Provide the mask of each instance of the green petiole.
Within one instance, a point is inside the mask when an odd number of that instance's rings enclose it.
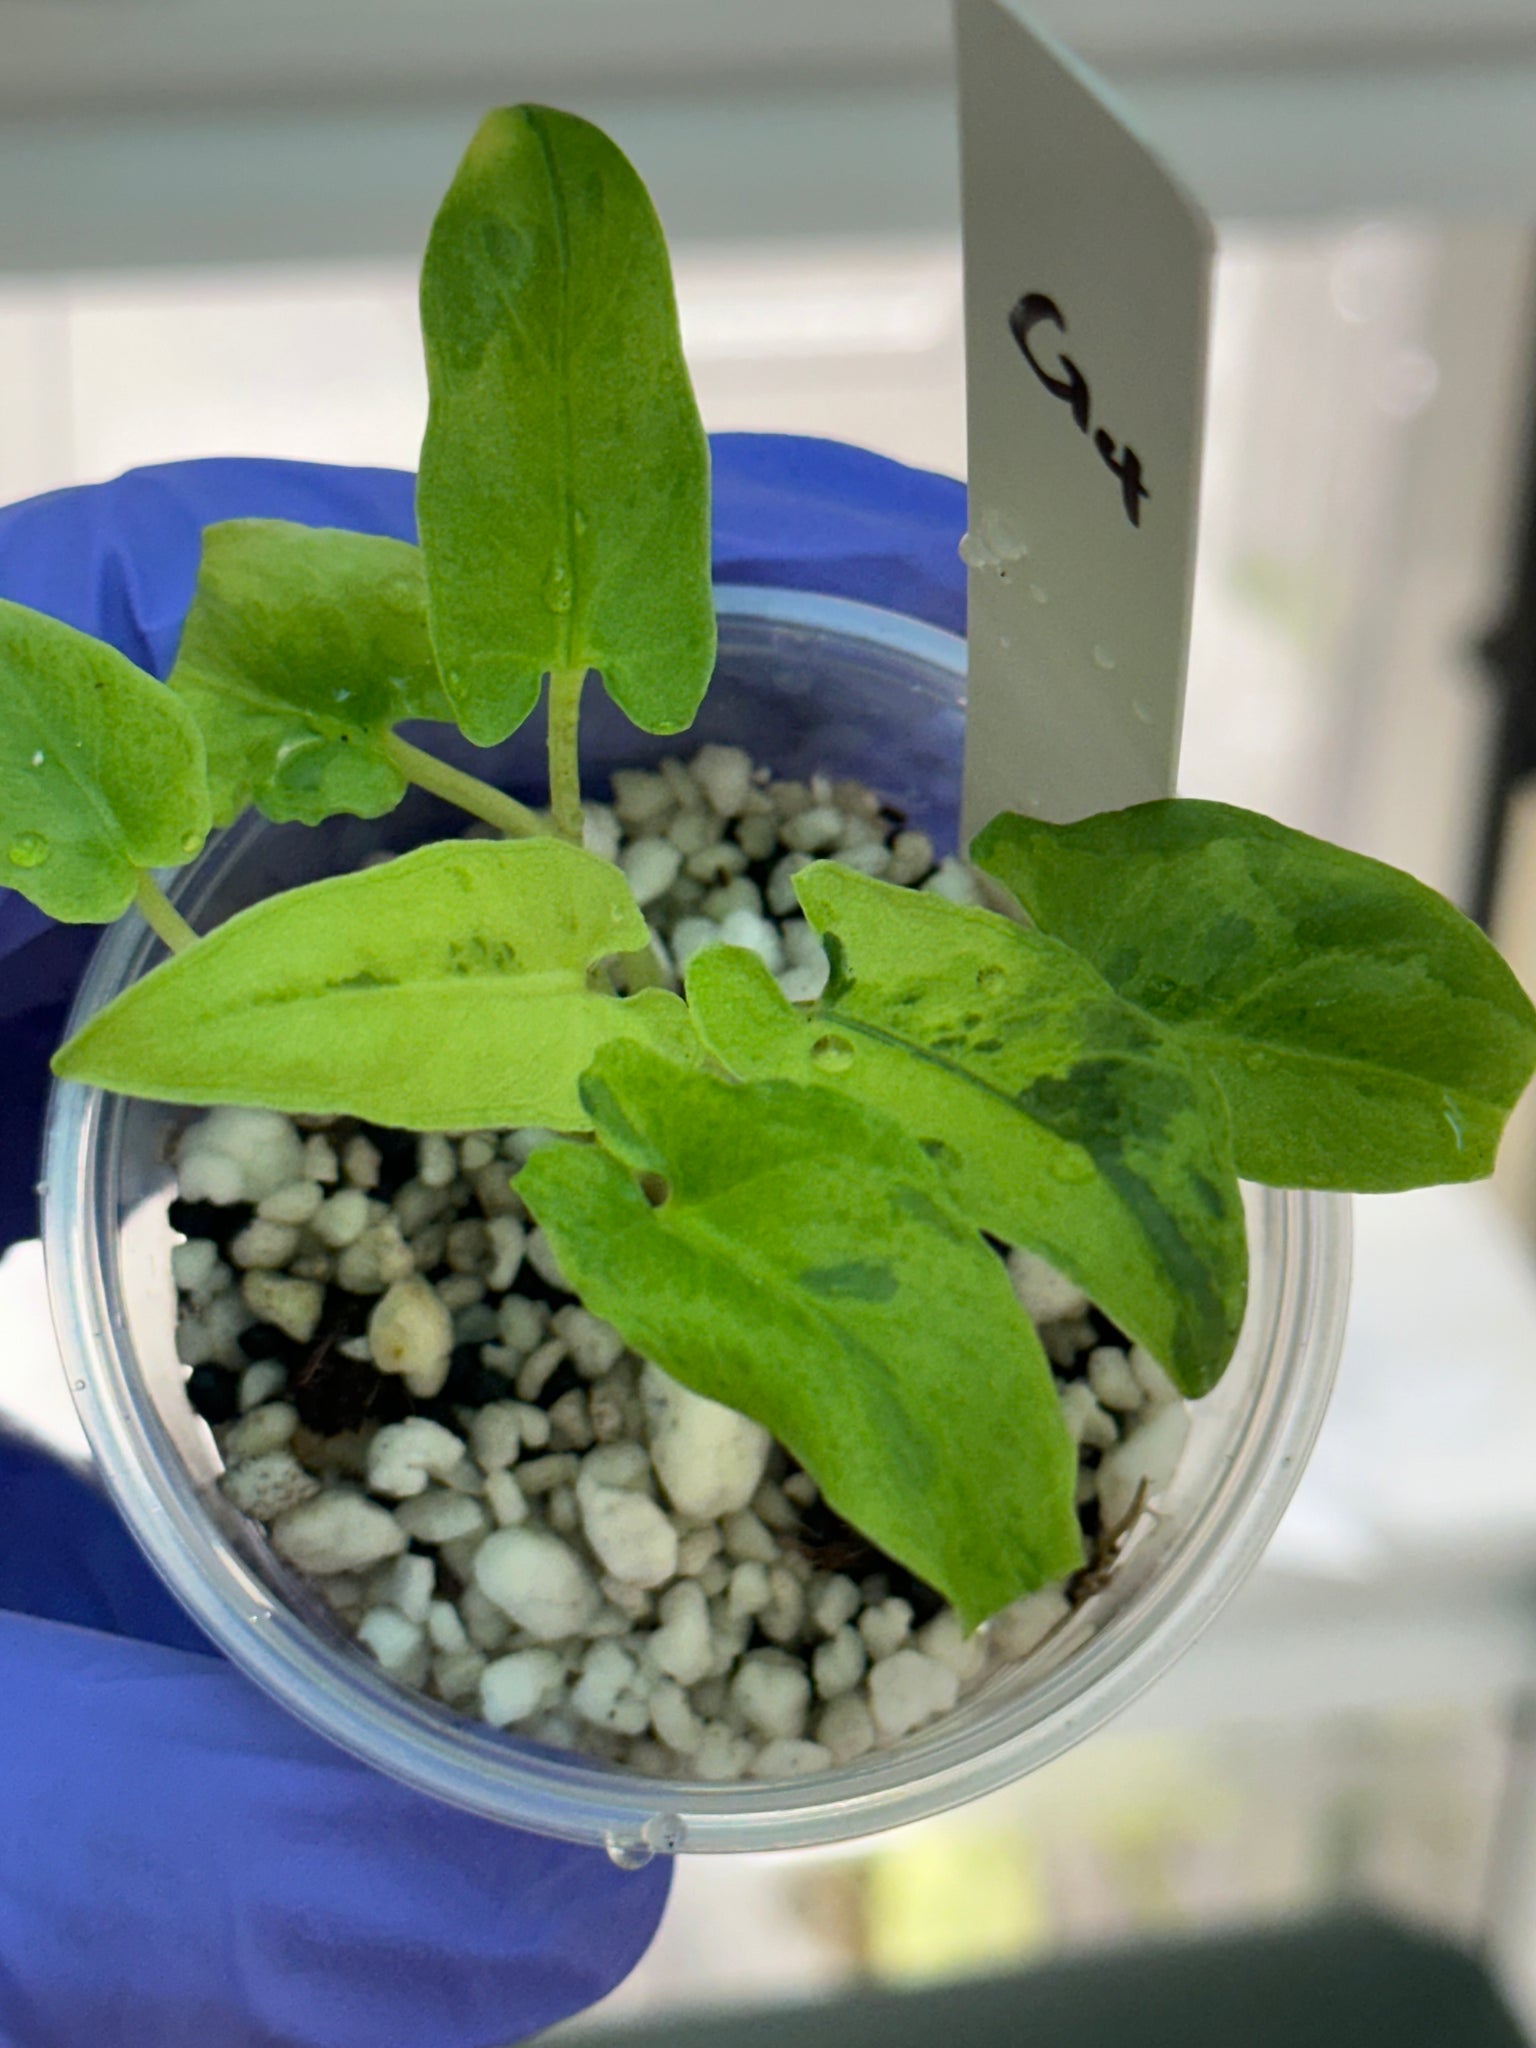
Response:
[[[580,700],[586,670],[551,671],[549,682],[547,741],[552,815],[557,833],[574,844],[582,844],[583,818],[579,778],[578,735]]]
[[[198,935],[172,904],[147,870],[138,872],[135,893],[135,904],[150,927],[173,954],[181,952],[196,943]]]
[[[477,778],[453,767],[401,738],[397,733],[389,733],[381,743],[383,752],[409,782],[495,827],[510,838],[540,835],[546,828],[536,812]]]

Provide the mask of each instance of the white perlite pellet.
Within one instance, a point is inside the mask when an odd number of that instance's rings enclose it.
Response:
[[[851,1626],[844,1626],[829,1640],[817,1645],[812,1658],[812,1670],[816,1692],[824,1700],[830,1701],[853,1691],[865,1674],[869,1660],[865,1642],[859,1631]]]
[[[678,1552],[677,1532],[661,1508],[646,1495],[599,1484],[578,1495],[583,1531],[593,1552],[606,1571],[618,1579],[645,1589],[660,1586],[676,1575]]]
[[[1058,1389],[1058,1401],[1063,1420],[1075,1444],[1092,1449],[1109,1450],[1119,1441],[1119,1430],[1113,1418],[1101,1407],[1088,1382],[1074,1379]]]
[[[1146,1395],[1132,1368],[1125,1352],[1114,1346],[1099,1346],[1089,1353],[1086,1370],[1088,1384],[1100,1406],[1111,1411],[1134,1411],[1144,1404]]]
[[[279,1554],[302,1571],[318,1576],[336,1572],[361,1570],[405,1550],[407,1537],[390,1511],[358,1494],[338,1489],[326,1492],[279,1515],[271,1529],[272,1543]]]
[[[877,1740],[877,1731],[868,1706],[863,1699],[844,1695],[829,1704],[815,1723],[815,1737],[838,1765],[850,1763],[873,1748]]]
[[[395,1512],[396,1523],[411,1540],[431,1546],[442,1546],[481,1534],[487,1527],[487,1515],[476,1500],[461,1493],[444,1488],[430,1488],[418,1496],[401,1501]]]
[[[526,1649],[499,1658],[483,1667],[479,1682],[483,1717],[494,1726],[506,1726],[529,1719],[560,1691],[565,1677],[564,1659],[550,1650]]]
[[[287,1381],[287,1369],[277,1361],[267,1360],[254,1363],[241,1375],[238,1394],[239,1405],[242,1413],[248,1413],[272,1400],[285,1389]]]
[[[519,1457],[523,1442],[523,1404],[508,1401],[490,1402],[474,1414],[469,1427],[469,1442],[475,1457],[486,1474],[494,1474],[514,1465]]]
[[[321,1483],[298,1463],[290,1450],[280,1448],[245,1460],[227,1470],[220,1482],[222,1492],[238,1510],[266,1523],[317,1494]]]
[[[302,1176],[303,1144],[289,1118],[264,1110],[218,1107],[184,1133],[177,1154],[178,1182],[183,1199],[227,1204],[243,1201],[256,1202]]]
[[[620,864],[637,902],[643,907],[654,902],[670,889],[682,868],[683,856],[674,842],[660,837],[646,837],[633,842],[622,852]]]
[[[1188,1435],[1189,1415],[1183,1404],[1170,1403],[1152,1412],[1148,1419],[1131,1430],[1122,1443],[1106,1454],[1099,1468],[1097,1487],[1102,1516],[1106,1527],[1118,1528],[1129,1514],[1143,1485],[1149,1493],[1162,1489],[1172,1480]]]
[[[1001,1611],[989,1624],[989,1637],[1000,1655],[1009,1659],[1021,1658],[1038,1647],[1063,1625],[1071,1611],[1069,1602],[1061,1588],[1052,1586],[1025,1597]]]
[[[651,1637],[648,1648],[650,1658],[657,1669],[683,1686],[690,1686],[704,1678],[710,1669],[713,1653],[709,1611],[704,1591],[694,1580],[682,1580],[661,1595],[658,1608],[661,1625]]]
[[[1074,1611],[1061,1584],[1022,1599],[969,1637],[951,1609],[914,1611],[895,1575],[863,1566],[828,1573],[815,1564],[817,1489],[754,1424],[702,1399],[626,1350],[619,1332],[572,1299],[552,1308],[535,1295],[565,1285],[552,1246],[529,1218],[514,1177],[533,1152],[562,1140],[546,1130],[433,1132],[411,1139],[414,1174],[398,1187],[400,1143],[340,1127],[303,1131],[268,1113],[219,1110],[189,1127],[181,1142],[182,1196],[255,1208],[223,1247],[207,1238],[174,1248],[179,1357],[237,1374],[238,1417],[213,1431],[225,1459],[224,1497],[260,1523],[382,1669],[468,1715],[650,1775],[771,1782],[847,1764],[927,1726],[1002,1664],[1042,1653]],[[735,943],[762,958],[789,1002],[810,1003],[824,990],[830,964],[793,891],[797,874],[827,854],[870,875],[973,903],[977,879],[914,827],[897,831],[867,788],[821,776],[771,782],[740,749],[704,746],[691,762],[616,777],[613,806],[585,805],[587,844],[625,869],[652,922],[648,968],[617,986],[671,986],[702,946]],[[1178,1391],[1142,1347],[1101,1342],[1084,1293],[1040,1259],[1014,1251],[1008,1272],[1057,1373],[1062,1412],[1080,1448],[1077,1494],[1107,1528],[1172,1477],[1189,1421]],[[317,1338],[331,1288],[356,1298],[369,1335],[327,1335],[338,1357],[396,1372],[419,1400],[437,1400],[459,1346],[479,1348],[482,1370],[472,1403],[321,1439],[296,1422],[310,1375],[257,1352],[246,1333],[259,1320],[306,1346]],[[483,1403],[488,1372],[503,1375],[504,1397]]]
[[[953,1707],[959,1697],[959,1681],[952,1669],[914,1649],[900,1649],[873,1667],[868,1682],[870,1710],[878,1733],[892,1738],[917,1728]]]
[[[700,748],[691,765],[693,778],[716,813],[725,820],[737,817],[745,807],[752,793],[753,764],[749,755],[742,749],[710,743]]]
[[[594,1579],[576,1551],[558,1537],[542,1531],[521,1527],[500,1530],[489,1536],[474,1557],[474,1584],[517,1625],[538,1640],[550,1641],[577,1635],[596,1615],[602,1603]]]
[[[653,1364],[645,1365],[639,1388],[645,1409],[651,1457],[663,1489],[677,1512],[702,1520],[712,1520],[746,1507],[762,1478],[772,1443],[767,1431],[758,1424],[683,1387]]]
[[[802,1662],[778,1650],[762,1650],[743,1656],[730,1686],[731,1703],[751,1727],[764,1737],[798,1738],[804,1730],[811,1701],[811,1685]]]
[[[413,1395],[429,1399],[440,1391],[447,1377],[453,1341],[452,1317],[433,1287],[419,1275],[393,1283],[370,1314],[367,1334],[372,1359],[382,1373],[402,1376]]]
[[[319,1283],[271,1272],[256,1270],[245,1274],[240,1291],[244,1304],[256,1320],[271,1323],[296,1342],[309,1342],[317,1328],[324,1304],[324,1290]]]
[[[1043,1324],[1081,1315],[1088,1306],[1088,1299],[1081,1289],[1036,1254],[1020,1248],[1013,1248],[1007,1255],[1007,1270],[1020,1304],[1035,1322]]]
[[[430,1559],[417,1554],[407,1554],[378,1569],[370,1589],[380,1603],[391,1606],[415,1623],[426,1624],[432,1606],[436,1575],[435,1567]]]
[[[356,1635],[384,1669],[407,1683],[419,1683],[428,1668],[429,1655],[424,1629],[393,1608],[381,1605],[368,1611],[358,1625]]]
[[[426,1418],[414,1417],[380,1429],[368,1448],[367,1477],[370,1491],[400,1500],[425,1493],[430,1479],[446,1480],[463,1458],[464,1444],[453,1432]]]
[[[286,1402],[269,1402],[250,1411],[223,1434],[221,1447],[228,1462],[235,1465],[284,1447],[291,1441],[299,1422],[298,1411]]]

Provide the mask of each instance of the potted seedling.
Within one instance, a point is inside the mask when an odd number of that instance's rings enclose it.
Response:
[[[955,861],[845,773],[776,777],[773,725],[615,775],[608,803],[582,796],[577,725],[583,691],[601,687],[644,736],[685,732],[715,668],[707,452],[682,357],[664,241],[643,187],[612,142],[574,116],[522,107],[486,118],[441,208],[424,259],[422,310],[431,404],[418,485],[420,545],[259,520],[213,526],[168,689],[98,642],[16,605],[0,605],[0,840],[4,879],[56,918],[108,922],[136,906],[171,954],[84,1018],[60,1052],[51,1188],[95,1145],[102,1091],[202,1112],[178,1124],[172,1227],[185,1392],[220,1444],[222,1511],[269,1537],[194,1607],[259,1677],[369,1754],[470,1804],[581,1833],[562,1751],[680,1785],[837,1783],[946,1720],[1105,1596],[1160,1509],[1190,1423],[1239,1347],[1251,1279],[1241,1184],[1378,1191],[1483,1175],[1536,1057],[1536,1014],[1482,934],[1412,878],[1238,809],[1170,799],[1060,827],[1004,813]],[[413,784],[470,813],[462,833],[342,872],[268,896],[196,935],[157,880],[250,810],[279,823],[388,818]],[[426,720],[494,748],[544,701],[548,782],[509,795],[396,730]],[[286,1679],[249,1603],[253,1569],[299,1604]],[[57,1234],[60,1297],[117,1284],[74,1220]],[[173,1484],[149,1545],[191,1540],[199,1497]],[[513,1754],[545,1791],[519,1804],[496,1774]],[[371,1700],[363,1733],[334,1704],[349,1687]],[[978,1707],[968,1753],[1006,1747]],[[889,1818],[902,1764],[868,1779]],[[1275,1434],[1251,1457],[1295,1462]]]

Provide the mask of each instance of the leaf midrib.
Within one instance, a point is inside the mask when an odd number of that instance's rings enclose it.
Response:
[[[560,649],[559,668],[569,670],[572,666],[572,643],[583,594],[579,593],[575,542],[574,487],[576,462],[574,412],[571,389],[572,361],[570,342],[570,239],[563,194],[543,119],[536,115],[531,120],[549,187],[551,216],[558,257],[556,301],[558,354],[561,371],[557,386],[564,460],[560,482],[560,520],[565,536],[566,569],[571,585],[571,603],[566,611],[556,614],[556,634]]]

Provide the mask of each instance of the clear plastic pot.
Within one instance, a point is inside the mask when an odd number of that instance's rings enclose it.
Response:
[[[682,1849],[713,1852],[807,1846],[872,1832],[959,1804],[1042,1765],[1119,1711],[1187,1648],[1256,1563],[1293,1491],[1325,1411],[1341,1340],[1348,1281],[1348,1211],[1340,1198],[1251,1190],[1252,1296],[1238,1352],[1218,1391],[1194,1407],[1185,1457],[1102,1592],[1036,1657],[995,1674],[940,1722],[854,1764],[783,1784],[654,1781],[534,1746],[400,1689],[338,1631],[326,1607],[221,1497],[213,1438],[189,1408],[173,1341],[169,1149],[185,1113],[64,1084],[54,1090],[46,1143],[45,1239],[54,1318],[76,1401],[107,1485],[150,1560],[213,1639],[277,1700],[347,1749],[433,1795],[499,1820],[607,1846],[622,1862]],[[862,605],[797,593],[724,589],[719,673],[697,726],[680,744],[636,733],[593,688],[583,741],[588,787],[600,792],[609,773],[712,738],[739,742],[785,777],[821,771],[866,780],[946,849],[955,843],[963,717],[964,645],[948,634]],[[462,819],[414,792],[394,815],[371,824],[339,819],[316,831],[246,819],[217,839],[171,890],[181,909],[203,929],[269,892],[462,827]],[[76,1025],[159,957],[148,930],[131,915],[104,937],[80,991]],[[537,800],[542,782],[542,732],[525,727],[491,768],[505,787]]]

